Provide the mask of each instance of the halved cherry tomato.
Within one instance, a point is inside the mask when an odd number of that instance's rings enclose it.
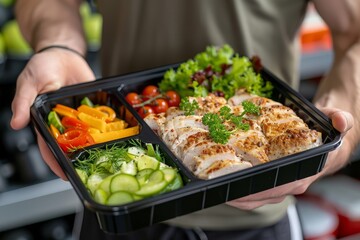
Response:
[[[139,108],[138,113],[142,119],[143,118],[144,118],[149,115],[154,113],[154,112],[153,108],[147,105],[144,106]]]
[[[180,96],[177,92],[170,90],[165,93],[168,103],[169,107],[175,106],[173,107],[178,107],[180,103]]]
[[[166,112],[169,106],[168,107],[168,103],[165,99],[159,98],[157,99],[155,99],[152,103],[151,107],[153,108],[154,112],[158,114],[159,113],[161,113]]]
[[[77,129],[88,130],[89,126],[89,125],[84,122],[72,117],[71,117],[66,116],[61,119],[61,122],[66,129],[70,128],[71,129]]]
[[[58,136],[56,140],[63,151],[67,152],[74,148],[81,147],[85,147],[88,142],[89,138],[89,134],[85,131],[80,129],[71,129]]]
[[[160,94],[160,92],[158,88],[159,87],[157,87],[153,85],[149,85],[145,87],[142,92],[142,95],[144,99],[142,100],[147,100]]]

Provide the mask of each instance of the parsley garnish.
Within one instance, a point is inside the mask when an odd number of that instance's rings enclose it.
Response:
[[[246,131],[250,129],[249,123],[243,123],[243,117],[246,113],[251,114],[260,115],[260,108],[254,104],[248,101],[244,101],[242,104],[244,111],[239,115],[234,115],[231,111],[230,107],[226,106],[221,107],[218,113],[207,113],[203,116],[202,121],[204,125],[208,126],[209,130],[210,137],[217,143],[226,144],[228,141],[232,133],[238,130],[242,130]],[[232,123],[235,125],[235,129],[228,129],[224,123],[227,121]]]
[[[198,102],[194,100],[191,103],[189,99],[190,98],[184,97],[186,98],[182,98],[179,106],[180,110],[182,110],[184,111],[186,116],[193,115],[194,115],[195,111],[195,110],[199,109],[199,107]]]

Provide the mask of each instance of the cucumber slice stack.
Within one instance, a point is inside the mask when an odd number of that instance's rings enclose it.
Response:
[[[126,161],[120,157],[116,165],[120,166],[116,172],[110,171],[104,173],[104,166],[115,164],[108,159],[115,159],[107,154],[110,154],[106,151],[103,155],[99,154],[99,150],[97,150],[98,158],[94,161],[93,172],[87,176],[84,170],[76,168],[80,178],[87,188],[96,202],[107,205],[120,205],[130,203],[145,198],[153,196],[178,189],[183,186],[182,178],[176,169],[169,166],[159,161],[157,156],[154,156],[154,152],[151,152],[151,156],[147,154],[148,144],[146,149],[132,146],[127,149],[131,160]],[[103,170],[100,172],[96,172],[96,166]],[[99,159],[101,159],[101,165],[99,165]],[[78,165],[83,167],[83,164]]]

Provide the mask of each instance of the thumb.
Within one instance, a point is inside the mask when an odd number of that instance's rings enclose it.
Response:
[[[340,109],[334,108],[328,108],[324,107],[326,108],[320,108],[320,110],[328,116],[332,121],[332,123],[335,129],[336,129],[343,134],[350,130],[353,127],[354,123],[354,119],[352,115],[348,112],[344,111]]]

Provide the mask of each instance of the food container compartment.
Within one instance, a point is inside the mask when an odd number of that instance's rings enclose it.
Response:
[[[340,134],[332,127],[331,121],[304,98],[265,69],[261,73],[264,79],[271,81],[275,85],[273,99],[293,108],[305,121],[312,128],[322,132],[323,140],[323,145],[312,149],[249,168],[212,179],[204,180],[196,178],[166,146],[138,115],[136,111],[126,102],[125,97],[128,92],[138,91],[147,85],[158,83],[167,69],[177,67],[176,64],[127,75],[113,77],[63,88],[57,91],[39,96],[36,100],[31,110],[32,121],[49,146],[53,153],[85,207],[96,213],[101,229],[110,233],[122,233],[132,231],[179,216],[193,212],[278,186],[287,183],[311,176],[321,171],[325,163],[328,152],[338,147],[341,142]],[[185,185],[180,189],[160,195],[140,200],[129,204],[116,206],[108,206],[96,203],[90,196],[74,170],[73,163],[85,153],[79,152],[67,155],[58,147],[46,124],[45,116],[50,110],[53,104],[60,102],[76,105],[81,98],[90,94],[96,95],[97,91],[105,92],[111,97],[113,104],[123,106],[119,109],[126,109],[135,123],[140,125],[140,133],[135,136],[89,147],[90,148],[102,148],[107,144],[114,144],[131,139],[138,139],[143,142],[158,144],[166,157],[168,163],[178,168]]]

